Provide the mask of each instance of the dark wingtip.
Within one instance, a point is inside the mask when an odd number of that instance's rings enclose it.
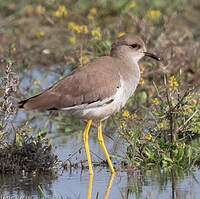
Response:
[[[26,103],[28,99],[24,100],[23,100],[19,102],[18,103],[18,108],[21,108],[19,109],[24,108],[24,104]]]

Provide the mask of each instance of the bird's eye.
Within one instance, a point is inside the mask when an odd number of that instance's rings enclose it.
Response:
[[[129,45],[133,48],[138,48],[139,50],[140,46],[139,44],[131,44],[133,45]]]

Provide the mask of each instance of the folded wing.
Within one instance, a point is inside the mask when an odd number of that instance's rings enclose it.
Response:
[[[120,86],[120,79],[119,75],[114,67],[110,67],[118,61],[111,57],[107,56],[106,57],[102,57],[73,72],[68,76],[64,78],[49,88],[34,96],[28,99],[19,102],[19,108],[37,109],[44,110],[49,110],[71,109],[79,107],[85,107],[79,105],[89,105],[93,104],[97,105],[99,104],[94,102],[100,102],[106,103],[106,99],[113,100],[109,98],[112,97]]]

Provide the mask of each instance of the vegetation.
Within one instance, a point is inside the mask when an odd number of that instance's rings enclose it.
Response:
[[[200,131],[200,96],[198,91],[199,87],[184,91],[183,85],[179,85],[179,84],[174,76],[167,78],[166,74],[164,74],[164,81],[162,85],[158,87],[155,85],[156,92],[155,96],[152,100],[152,105],[147,109],[142,109],[142,113],[138,118],[136,114],[132,114],[127,110],[125,110],[120,118],[120,126],[119,131],[122,137],[126,139],[129,143],[127,147],[126,158],[128,161],[128,166],[151,166],[159,166],[165,168],[170,168],[174,166],[182,168],[192,168],[192,166],[199,163],[200,159],[200,152],[198,147],[191,145],[192,140],[198,138]]]
[[[80,67],[95,58],[109,53],[113,38],[119,37],[127,33],[138,34],[144,39],[149,50],[162,57],[162,63],[158,64],[147,59],[140,62],[141,76],[140,84],[134,96],[130,99],[122,112],[116,115],[115,119],[119,124],[119,134],[127,141],[125,159],[127,167],[142,167],[158,165],[165,168],[175,166],[183,168],[190,168],[194,165],[199,163],[199,147],[192,144],[199,135],[200,125],[199,76],[200,72],[199,27],[193,24],[198,24],[199,9],[199,2],[186,0],[164,1],[159,0],[147,1],[137,1],[119,0],[114,3],[110,0],[94,1],[83,0],[79,1],[57,1],[53,0],[41,1],[37,0],[31,1],[10,0],[0,2],[1,18],[3,22],[0,25],[0,52],[2,60],[6,60],[8,64],[2,61],[0,67],[4,68],[5,78],[1,78],[1,119],[0,124],[1,132],[0,136],[3,141],[6,135],[13,131],[15,135],[14,142],[6,147],[9,151],[21,149],[26,146],[35,149],[35,155],[41,155],[41,159],[51,157],[50,168],[54,165],[56,158],[48,151],[49,147],[43,139],[42,135],[27,138],[29,130],[24,127],[10,127],[11,122],[17,113],[13,105],[16,101],[16,95],[18,99],[24,94],[17,90],[18,77],[10,69],[12,65],[16,71],[20,71],[20,82],[23,78],[24,72],[36,66],[48,67],[58,63],[63,63],[72,68]],[[62,113],[58,113],[68,125],[60,127],[59,122],[57,129],[61,128],[68,132],[73,131],[72,124],[78,124],[74,118],[65,117]],[[41,82],[37,79],[33,79],[31,84],[39,86]],[[61,79],[64,73],[62,68],[59,70],[55,69]],[[2,153],[5,148],[5,144],[1,145]],[[41,165],[34,167],[43,167],[41,161]],[[37,92],[42,88],[37,87]],[[187,23],[191,19],[193,23]]]
[[[30,172],[37,173],[53,171],[53,169],[57,163],[57,156],[51,153],[51,146],[49,142],[45,137],[46,132],[38,132],[38,135],[34,137],[30,135],[29,136],[30,130],[27,125],[14,127],[12,123],[13,122],[13,118],[16,114],[17,108],[12,104],[15,98],[16,90],[18,82],[18,77],[12,70],[13,65],[11,61],[7,60],[5,75],[2,81],[2,88],[4,92],[1,102],[0,107],[0,169],[0,173],[7,174],[13,173]],[[7,141],[9,133],[14,133],[14,137],[11,142]]]

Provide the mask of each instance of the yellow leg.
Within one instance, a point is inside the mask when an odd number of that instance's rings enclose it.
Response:
[[[105,194],[104,195],[103,199],[107,199],[109,195],[110,188],[111,188],[114,176],[114,173],[112,173],[109,180],[106,190]]]
[[[102,128],[101,121],[99,121],[98,124],[98,140],[103,150],[109,166],[112,174],[113,173],[115,172],[113,167],[112,164],[111,159],[110,161],[109,155],[104,144],[104,142],[102,134]]]
[[[88,188],[88,194],[87,199],[91,199],[92,189],[92,187],[93,175],[89,175],[89,179]]]
[[[89,148],[88,141],[88,134],[90,129],[91,123],[92,125],[92,120],[89,120],[83,134],[83,139],[86,153],[88,161],[89,170],[89,174],[92,175],[93,175],[92,165],[91,160]]]

